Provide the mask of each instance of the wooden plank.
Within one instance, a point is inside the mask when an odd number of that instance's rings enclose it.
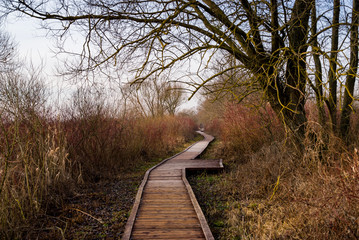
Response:
[[[179,187],[167,186],[151,186],[153,187],[148,187],[143,191],[160,191],[177,192],[185,192],[186,188],[183,186]]]
[[[168,188],[162,187],[163,188],[156,187],[158,188],[149,188],[144,190],[144,193],[177,193],[186,194],[186,190],[184,188],[180,188],[166,187]]]
[[[161,194],[168,195],[186,195],[187,193],[183,189],[179,190],[169,188],[168,190],[166,189],[161,189],[155,188],[153,189],[149,189],[145,191],[144,190],[144,194],[152,194],[152,195],[156,194],[163,195]]]
[[[152,205],[144,204],[140,206],[139,210],[144,211],[171,211],[176,212],[188,210],[194,210],[193,206],[192,205],[187,203],[187,204],[180,205],[176,207],[173,205],[166,205],[160,208],[158,204],[154,205]]]
[[[166,198],[168,194],[169,198],[171,196],[186,197],[188,198],[187,194],[183,194],[183,191],[171,192],[166,192],[165,190],[162,192],[151,192],[151,189],[148,189],[148,192],[145,192],[143,194],[143,198],[148,197],[146,196],[150,196],[152,197],[158,195],[167,195],[162,197],[164,200],[165,198],[165,196]],[[152,190],[156,189],[157,188],[153,188]],[[145,190],[147,191],[147,189]]]
[[[179,224],[188,225],[199,224],[199,222],[197,218],[189,218],[191,219],[183,218],[171,218],[167,219],[161,218],[163,219],[153,218],[138,218],[135,225],[145,225],[149,223],[154,224],[152,223],[159,224]]]
[[[148,180],[147,184],[145,185],[148,186],[158,186],[156,185],[161,186],[184,186],[184,184],[182,180],[182,179],[177,180],[173,179],[174,180]]]
[[[159,219],[177,220],[187,220],[196,219],[194,220],[198,221],[197,215],[195,214],[184,214],[176,216],[175,216],[172,214],[155,214],[157,215],[150,214],[146,214],[146,212],[141,213],[140,211],[139,214],[137,216],[136,221],[140,219],[154,219],[161,220]]]
[[[181,174],[182,174],[180,169],[161,170],[156,168],[156,169],[152,171],[150,175],[153,176],[181,176]]]
[[[191,203],[190,199],[165,199],[161,198],[159,199],[142,199],[142,204],[152,203],[161,204],[176,204]]]
[[[181,176],[151,176],[150,175],[149,180],[181,180]]]
[[[143,195],[143,199],[170,199],[172,200],[177,199],[181,200],[186,199],[190,199],[188,195],[172,193],[168,193],[164,194],[160,193],[144,193]]]
[[[142,206],[138,212],[137,218],[145,215],[156,214],[160,214],[164,215],[169,214],[173,214],[172,218],[177,218],[190,217],[196,211],[192,208],[193,209],[187,208],[164,208],[160,209],[148,208],[142,208]],[[196,213],[192,216],[197,217]]]
[[[148,183],[162,183],[160,184],[166,183],[166,184],[170,183],[177,184],[175,183],[179,184],[177,183],[183,183],[182,179],[178,179],[180,180],[149,180]]]
[[[151,231],[155,230],[159,230],[178,229],[186,230],[191,229],[201,229],[201,226],[199,222],[192,224],[187,224],[181,223],[183,224],[178,223],[160,222],[149,222],[145,223],[141,222],[142,223],[137,223],[138,220],[136,220],[136,222],[134,226],[133,231],[140,230],[151,230]],[[174,237],[174,235],[170,236],[173,237]]]
[[[144,209],[146,210],[141,209],[139,212],[139,215],[143,215],[158,214],[165,214],[163,215],[169,214],[182,216],[195,214],[193,215],[196,216],[197,216],[195,210],[193,209]]]
[[[149,238],[160,239],[170,239],[168,238],[177,239],[181,239],[198,238],[202,238],[204,237],[203,233],[200,228],[196,229],[178,229],[158,230],[140,230],[138,229],[133,231],[132,235],[132,239],[145,239]]]
[[[191,240],[204,240],[204,237],[200,238],[166,238],[166,240],[176,240],[180,239]],[[147,237],[144,239],[149,240],[156,240],[159,238],[149,238]],[[143,240],[143,238],[131,238],[137,240],[139,239],[142,239]]]
[[[149,178],[149,180],[153,180],[158,179],[160,180],[163,179],[167,180],[173,178],[171,179],[182,180],[177,178],[181,177],[181,175],[174,174],[172,175],[163,175],[157,174],[153,175],[151,174]]]
[[[185,210],[189,210],[193,209],[193,206],[189,204],[185,204],[187,205],[180,205],[175,207],[174,205],[166,205],[162,207],[159,207],[159,205],[148,205],[142,206],[140,207],[141,211],[154,210],[179,210],[177,211]]]
[[[192,229],[196,229],[201,227],[200,223],[199,223],[198,219],[195,219],[195,221],[185,220],[182,221],[178,220],[164,220],[166,219],[161,220],[155,219],[157,220],[141,219],[137,219],[134,226],[134,230],[141,229],[141,230],[148,229]]]
[[[164,180],[152,180],[147,183],[147,187],[184,187],[184,182],[183,184],[182,180],[179,182],[177,182],[177,180],[166,181]]]
[[[172,188],[181,189],[185,189],[185,184],[182,182],[181,184],[177,183],[173,184],[163,184],[152,182],[151,184],[147,185],[145,189],[156,188]]]
[[[166,240],[176,240],[180,239],[191,240],[204,240],[204,237],[200,238],[166,238]],[[144,239],[149,240],[156,240],[159,238],[149,238],[147,237]],[[137,240],[139,239],[142,239],[143,240],[143,238],[131,238]]]
[[[130,215],[126,224],[124,234],[122,237],[122,239],[127,240],[129,240],[131,236],[132,231],[135,221],[136,216],[139,208],[142,196],[143,190],[147,181],[149,173],[150,173],[151,169],[147,171],[146,172],[143,181],[142,181],[138,191],[136,195],[135,202]]]
[[[189,200],[188,202],[173,204],[175,203],[150,203],[144,204],[140,207],[142,208],[143,207],[156,207],[160,209],[161,208],[167,208],[171,207],[174,208],[191,207],[193,208],[193,206],[191,202]]]
[[[143,205],[145,206],[141,206],[140,209],[142,211],[176,211],[180,212],[185,211],[191,211],[193,208],[194,207],[189,205],[183,206],[174,207],[172,206],[165,206],[160,208],[157,206]]]
[[[174,190],[184,190],[186,189],[184,183],[183,184],[183,185],[178,186],[168,185],[152,184],[151,186],[147,186],[144,190],[158,189],[171,190],[171,189]]]

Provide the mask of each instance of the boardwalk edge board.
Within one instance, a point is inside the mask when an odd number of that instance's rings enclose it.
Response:
[[[189,194],[191,201],[193,205],[198,218],[204,234],[206,240],[214,240],[214,238],[208,224],[204,215],[200,207],[193,191],[186,177],[186,169],[182,169],[182,179],[185,184],[187,190]]]

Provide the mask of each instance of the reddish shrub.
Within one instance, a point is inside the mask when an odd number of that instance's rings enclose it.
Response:
[[[241,104],[228,102],[225,106],[224,110],[221,116],[207,124],[206,129],[219,137],[222,141],[226,152],[230,155],[230,152],[241,153],[251,153],[256,151],[261,148],[265,144],[279,139],[285,134],[281,123],[272,109],[269,104],[263,107],[252,108]]]
[[[85,178],[96,179],[106,174],[105,173],[111,174],[115,171],[120,170],[125,170],[139,164],[143,159],[162,156],[167,153],[174,150],[178,145],[183,143],[193,136],[195,127],[194,121],[188,118],[182,117],[169,116],[154,118],[140,118],[130,117],[119,119],[99,115],[80,119],[74,118],[66,121],[63,123],[66,134],[70,159]],[[74,174],[79,174],[79,172],[74,172]]]

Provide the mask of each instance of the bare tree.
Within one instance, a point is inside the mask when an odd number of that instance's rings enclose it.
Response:
[[[16,45],[9,35],[10,34],[8,34],[4,32],[0,32],[0,74],[14,70],[19,65],[16,61],[16,54],[17,56],[16,49]]]
[[[178,110],[178,109],[185,101],[183,89],[178,83],[168,83],[164,90],[164,95],[163,99],[166,111],[169,115],[174,115]]]
[[[224,54],[226,55],[221,55],[216,58],[212,60],[213,64],[212,70],[215,74],[211,77],[211,81],[209,81],[203,86],[200,93],[213,101],[217,101],[223,98],[239,103],[241,102],[250,95],[261,91],[261,87],[259,83],[253,76],[250,71],[242,68],[238,68],[239,62],[232,55]]]
[[[14,118],[22,120],[28,119],[34,116],[39,116],[43,108],[46,101],[47,92],[44,84],[39,76],[37,72],[31,72],[32,75],[28,78],[20,73],[14,72],[9,72],[5,74],[1,74],[0,81],[0,107],[3,111],[2,114],[6,114],[10,119],[14,119]]]
[[[9,165],[9,157],[12,153],[12,150],[16,142],[10,138],[6,130],[4,122],[7,120],[6,106],[7,100],[3,95],[7,92],[3,90],[4,86],[7,86],[6,81],[7,83],[7,75],[9,72],[9,70],[14,68],[14,44],[11,40],[9,35],[5,33],[0,32],[0,124],[1,136],[2,144],[0,144],[0,148],[4,149],[0,153],[0,165],[2,169],[2,174],[0,181],[0,194],[2,193],[4,188],[7,177]]]
[[[132,92],[130,99],[135,110],[140,111],[141,115],[154,117],[158,116],[162,116],[165,114],[174,115],[180,106],[184,101],[184,93],[182,89],[179,84],[170,83],[162,79],[153,79],[153,80],[137,84],[131,86]]]
[[[28,67],[24,67],[18,59],[15,43],[7,33],[0,32],[0,116],[10,119],[27,119],[36,115],[39,115],[46,101],[47,92],[41,77],[41,67],[35,67],[31,65]]]
[[[304,107],[308,82],[308,67],[312,64],[307,60],[308,47],[311,43],[316,55],[328,56],[324,34],[333,29],[332,48],[330,59],[330,81],[330,95],[327,101],[334,121],[333,109],[336,105],[336,81],[337,77],[335,69],[337,42],[336,32],[339,25],[339,1],[334,1],[333,12],[334,20],[330,21],[326,14],[331,11],[328,6],[319,10],[321,14],[313,15],[312,21],[321,21],[321,28],[310,31],[310,15],[315,3],[324,3],[320,0],[267,1],[251,0],[221,1],[211,0],[162,0],[130,1],[126,0],[116,1],[93,0],[89,1],[81,0],[59,0],[45,1],[5,0],[1,3],[7,14],[14,11],[43,20],[56,20],[60,25],[54,25],[54,21],[50,21],[51,25],[45,25],[51,32],[60,37],[75,31],[81,31],[85,38],[82,49],[78,54],[78,64],[69,66],[74,73],[86,72],[97,69],[102,71],[106,67],[121,63],[126,64],[131,63],[135,73],[135,81],[140,82],[188,62],[192,59],[198,59],[201,70],[195,71],[204,81],[197,83],[191,83],[195,92],[212,81],[217,73],[211,75],[206,69],[212,56],[225,53],[234,57],[239,64],[234,69],[242,69],[250,74],[253,82],[258,84],[273,108],[293,134],[299,145],[305,134],[306,115]],[[324,101],[325,92],[320,92],[320,80],[318,56],[316,56],[318,101]],[[219,74],[225,74],[235,67],[231,66]],[[345,44],[345,33],[342,38]],[[313,22],[312,26],[318,26]]]
[[[84,87],[80,87],[72,94],[72,102],[70,108],[70,112],[75,115],[73,117],[85,120],[92,118],[99,118],[99,116],[105,115],[106,110],[106,106],[104,94],[99,91],[94,91],[91,89]]]

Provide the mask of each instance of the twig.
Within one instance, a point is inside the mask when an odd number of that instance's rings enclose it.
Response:
[[[95,217],[90,214],[83,211],[79,209],[74,208],[70,208],[70,209],[75,210],[84,214],[94,219],[102,224],[104,224],[104,222],[100,219]]]

